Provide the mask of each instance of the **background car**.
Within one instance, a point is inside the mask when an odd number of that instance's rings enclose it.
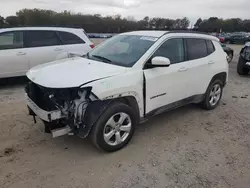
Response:
[[[228,44],[245,44],[246,42],[250,42],[250,36],[245,34],[235,34],[233,35],[232,35],[228,37],[225,38],[224,42]]]
[[[93,44],[86,35],[83,29],[66,28],[46,27],[25,27],[23,28],[16,28],[0,29],[0,78],[20,76],[24,76],[29,69],[37,65],[53,61],[59,59],[67,58],[70,53],[75,53],[84,55],[91,50],[94,46]]]
[[[246,43],[246,44],[241,50],[239,59],[237,67],[237,71],[239,75],[247,75],[249,73],[250,69],[250,42],[248,43]]]

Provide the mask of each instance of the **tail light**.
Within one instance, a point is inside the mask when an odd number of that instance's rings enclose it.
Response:
[[[96,45],[92,44],[89,46],[93,49],[95,46]]]

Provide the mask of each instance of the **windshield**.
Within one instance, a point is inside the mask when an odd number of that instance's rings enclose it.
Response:
[[[129,35],[118,35],[108,40],[102,44],[98,46],[92,51],[88,54],[88,58],[103,62],[121,66],[128,67],[132,67],[142,56],[155,42],[158,38],[152,37],[139,36]]]

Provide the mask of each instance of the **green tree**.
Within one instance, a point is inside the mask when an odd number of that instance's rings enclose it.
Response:
[[[5,23],[4,25],[4,17],[0,16],[0,28],[4,27]]]
[[[203,19],[199,18],[194,25],[194,28],[197,30],[199,30],[200,26],[202,22],[202,20]]]
[[[104,17],[99,14],[90,15],[88,14],[76,14],[66,10],[62,12],[56,12],[51,10],[37,9],[23,9],[18,11],[15,16],[10,16],[5,19],[5,21],[3,17],[0,17],[0,27],[4,27],[8,26],[12,27],[19,26],[54,26],[75,27],[79,27],[83,28],[88,32],[105,32],[112,33],[123,32],[135,30],[155,29],[160,30],[168,30],[179,29],[183,30],[188,29],[190,23],[187,17],[179,19],[171,19],[159,17],[151,18],[147,16],[141,20],[138,21],[132,17],[122,18],[122,15],[106,16]],[[242,20],[238,18],[227,19],[223,20],[216,17],[211,17],[211,18],[203,20],[200,17],[195,24],[195,30],[207,32],[218,32],[222,31],[226,32],[245,31],[250,31],[250,20]]]
[[[8,26],[12,27],[16,27],[20,25],[19,20],[20,19],[16,16],[8,16],[7,18],[6,16],[6,20],[5,18],[7,25],[8,23]]]

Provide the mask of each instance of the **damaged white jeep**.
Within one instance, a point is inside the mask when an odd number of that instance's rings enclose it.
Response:
[[[33,68],[26,74],[30,81],[26,88],[27,103],[30,115],[39,117],[45,123],[45,131],[52,133],[53,137],[61,136],[66,134],[75,135],[84,138],[89,135],[94,143],[99,149],[110,152],[123,148],[131,139],[137,124],[159,113],[191,103],[200,103],[207,109],[213,109],[219,104],[228,76],[228,65],[226,55],[217,38],[207,35],[192,33],[157,31],[138,31],[118,35],[108,40],[100,45],[83,57],[74,57],[45,64]]]

